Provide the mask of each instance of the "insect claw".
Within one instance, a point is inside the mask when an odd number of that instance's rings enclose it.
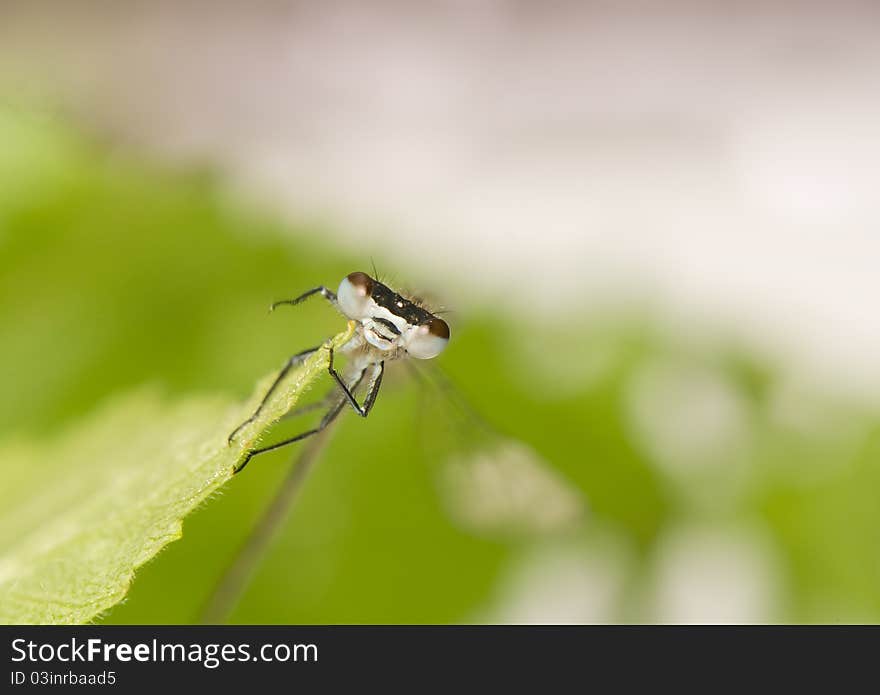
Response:
[[[237,427],[231,432],[227,438],[227,446],[231,446],[233,442],[237,437],[238,434],[244,426],[252,422],[253,418],[250,418]]]
[[[233,468],[233,476],[241,472],[249,462],[253,454],[249,453],[242,462],[237,463]]]

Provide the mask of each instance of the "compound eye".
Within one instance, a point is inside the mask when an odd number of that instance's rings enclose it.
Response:
[[[409,355],[418,359],[432,359],[441,353],[449,342],[450,332],[448,324],[441,319],[435,317],[427,323],[417,327],[409,341],[406,349]]]
[[[372,278],[363,272],[353,272],[341,281],[337,294],[338,304],[343,313],[349,318],[355,320],[363,319],[368,315],[371,302],[371,296],[374,282]]]

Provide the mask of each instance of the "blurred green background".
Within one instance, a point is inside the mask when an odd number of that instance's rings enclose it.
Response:
[[[878,621],[880,615],[880,417],[873,411],[791,383],[772,365],[720,339],[691,341],[637,311],[568,316],[563,323],[489,311],[475,302],[448,315],[454,338],[439,362],[474,408],[498,431],[484,476],[470,438],[440,424],[448,398],[397,369],[392,373],[369,420],[345,416],[231,620],[242,623],[744,621]],[[212,391],[248,396],[257,378],[279,367],[286,357],[340,330],[343,320],[320,302],[266,316],[268,303],[368,267],[377,250],[334,246],[316,224],[293,227],[233,195],[210,171],[176,171],[89,138],[56,114],[4,106],[0,118],[0,436],[50,437],[110,396],[145,383],[160,383],[172,396]],[[291,452],[282,451],[263,457],[184,523],[184,537],[140,570],[128,599],[104,616],[105,623],[190,623],[284,474]],[[377,255],[378,268],[417,287],[419,266],[387,268]]]

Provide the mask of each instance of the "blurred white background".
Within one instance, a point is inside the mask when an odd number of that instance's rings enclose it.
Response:
[[[243,3],[0,2],[0,78],[27,97],[55,99],[107,133],[177,160],[219,166],[242,189],[266,198],[296,219],[328,221],[341,242],[398,269],[409,269],[406,280],[432,287],[452,274],[485,303],[501,300],[570,317],[598,305],[633,303],[669,319],[673,330],[708,324],[775,356],[798,375],[880,401],[880,272],[880,202],[876,189],[880,176],[880,6],[870,2],[621,3],[469,2],[260,2]]]

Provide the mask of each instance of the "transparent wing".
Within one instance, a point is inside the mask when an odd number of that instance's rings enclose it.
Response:
[[[434,466],[439,496],[452,521],[472,533],[491,536],[532,535],[560,532],[576,526],[583,518],[585,502],[578,490],[565,479],[525,443],[501,431],[503,424],[496,426],[473,407],[445,373],[434,363],[411,365],[421,387],[416,419],[422,458]]]

